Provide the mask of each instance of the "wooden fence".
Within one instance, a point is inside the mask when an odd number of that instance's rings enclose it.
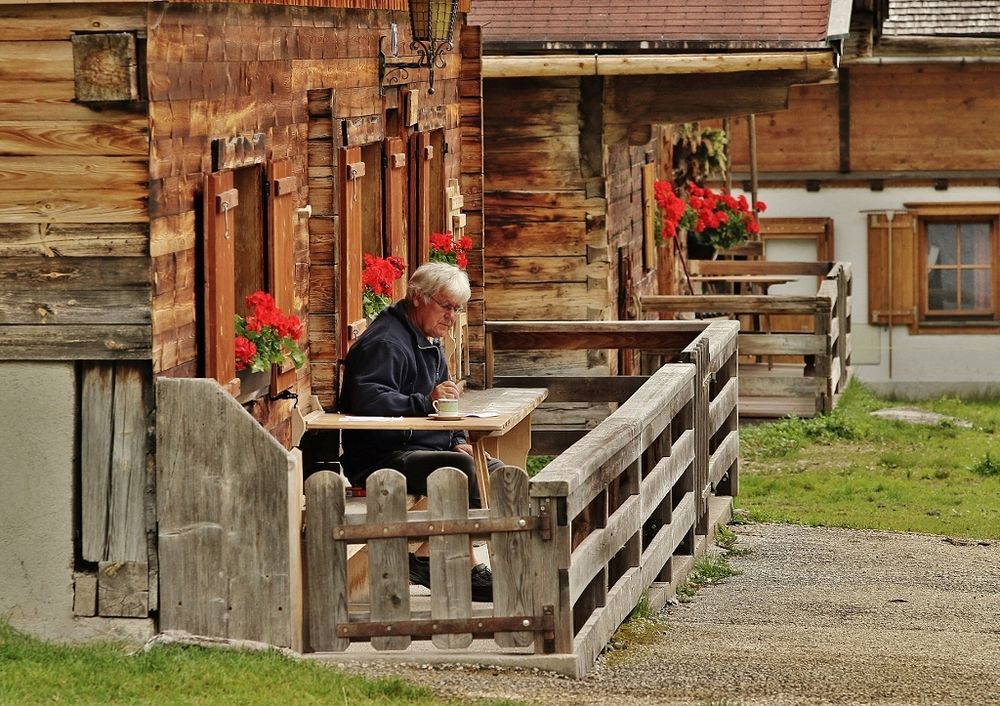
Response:
[[[741,323],[739,338],[740,362],[739,412],[744,417],[810,416],[831,411],[849,379],[851,360],[851,319],[852,274],[850,262],[793,262],[714,261],[701,263],[701,272],[708,275],[731,276],[805,275],[818,277],[816,295],[740,295],[724,294],[643,296],[640,301],[642,314],[693,314],[699,318],[738,317]]]
[[[738,467],[736,322],[495,323],[486,325],[494,346],[532,345],[540,348],[594,346],[639,348],[668,361],[640,380],[596,383],[590,391],[631,392],[599,426],[566,447],[536,478],[511,465],[493,473],[490,510],[468,509],[464,474],[441,468],[430,479],[426,509],[407,509],[405,479],[393,470],[382,470],[370,478],[366,498],[346,498],[344,479],[328,470],[311,475],[305,483],[305,513],[286,467],[292,455],[263,453],[264,470],[231,446],[228,435],[213,435],[211,444],[194,442],[205,419],[191,413],[213,399],[196,381],[163,381],[162,396],[181,385],[160,414],[160,445],[181,456],[165,465],[163,512],[176,519],[168,526],[171,560],[160,564],[178,572],[161,580],[184,583],[183,593],[164,590],[164,599],[184,603],[169,607],[171,625],[198,627],[201,633],[235,637],[231,624],[212,619],[239,598],[240,637],[295,645],[300,634],[302,649],[330,662],[381,659],[427,663],[444,662],[533,666],[582,677],[647,589],[656,607],[690,570],[695,556],[704,550],[712,526],[728,516],[730,498],[736,491]],[[494,603],[472,604],[469,587],[469,543],[486,541],[494,574]],[[434,592],[410,596],[407,550],[429,537]],[[286,576],[298,566],[296,556],[257,572],[245,570],[244,559],[256,552],[295,554],[302,520],[304,541],[302,583]],[[367,544],[370,576],[366,595],[348,594],[347,547]],[[242,601],[257,599],[262,616],[256,636]],[[217,424],[233,424],[236,411],[216,401]],[[243,438],[233,442],[246,450],[271,448]],[[222,503],[203,498],[209,488],[226,491]],[[544,379],[556,390],[568,382]],[[206,504],[213,513],[193,512]]]

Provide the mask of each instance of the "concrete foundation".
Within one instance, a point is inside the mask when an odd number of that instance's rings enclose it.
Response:
[[[76,640],[102,636],[126,639],[130,641],[145,640],[153,634],[153,621],[146,619],[77,618],[73,613],[74,583],[74,483],[77,394],[74,363],[53,362],[0,362],[0,406],[3,422],[0,426],[0,617],[19,630],[47,639]]]

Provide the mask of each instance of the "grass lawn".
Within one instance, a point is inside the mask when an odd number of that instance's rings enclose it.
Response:
[[[995,433],[1000,424],[1000,401],[964,401],[952,398],[920,403],[882,401],[854,380],[832,414],[812,419],[790,419],[741,428],[741,466],[739,506],[748,511],[751,520],[801,523],[813,525],[896,530],[983,539],[1000,539],[1000,444]],[[917,407],[972,422],[969,429],[946,423],[939,426],[921,426],[871,417],[870,411],[893,406]]]
[[[333,704],[455,704],[399,680],[366,680],[318,663],[290,659],[277,652],[248,652],[190,647],[166,646],[129,656],[130,650],[117,644],[55,645],[21,635],[0,619],[0,705],[23,706],[38,704],[94,704],[230,706]]]

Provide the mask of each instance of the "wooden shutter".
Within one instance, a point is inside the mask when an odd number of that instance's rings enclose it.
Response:
[[[385,190],[385,209],[386,237],[388,245],[388,254],[400,257],[406,261],[410,259],[407,252],[406,215],[406,189],[407,185],[406,156],[403,140],[399,138],[390,138],[385,141],[384,150],[386,161],[384,178]],[[406,288],[406,274],[393,285],[393,299],[402,298]]]
[[[411,265],[418,265],[429,261],[430,212],[432,161],[435,157],[430,133],[422,132],[414,136],[415,152],[414,157],[416,221],[416,242],[411,249],[411,253],[415,253],[417,261]]]
[[[869,323],[886,325],[893,324],[916,324],[916,316],[918,283],[916,219],[909,213],[896,213],[891,222],[884,214],[870,214],[868,218],[868,283]]]
[[[655,209],[654,188],[656,163],[647,163],[642,165],[643,226],[644,248],[643,261],[645,271],[656,268],[656,235],[654,231],[655,227]]]
[[[344,356],[351,340],[350,328],[352,323],[362,318],[362,294],[361,273],[363,264],[362,253],[362,213],[363,203],[362,184],[364,169],[360,146],[339,148],[339,213],[341,226],[339,274],[340,286],[339,298],[341,323],[340,340],[340,355]]]
[[[297,180],[294,174],[291,160],[285,159],[268,163],[267,167],[268,189],[268,287],[279,309],[288,314],[295,313],[294,290],[294,241],[295,219],[295,195],[297,191]],[[296,374],[293,362],[286,358],[283,365],[272,367],[271,394],[274,395],[289,388],[294,384]]]
[[[235,329],[234,234],[234,210],[238,205],[238,195],[234,187],[233,171],[206,174],[204,193],[205,234],[204,243],[204,326],[205,348],[204,374],[235,392],[238,383],[235,378]]]

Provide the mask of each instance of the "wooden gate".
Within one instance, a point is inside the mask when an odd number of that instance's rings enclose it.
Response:
[[[491,638],[500,648],[534,646],[536,652],[544,652],[546,639],[551,643],[554,608],[535,601],[538,564],[546,555],[545,543],[551,543],[551,519],[548,512],[530,512],[527,473],[511,465],[492,473],[490,510],[468,509],[468,482],[462,471],[447,467],[438,469],[428,479],[427,511],[406,512],[406,478],[396,470],[384,469],[369,476],[364,509],[354,513],[347,511],[344,478],[327,470],[311,475],[306,482],[306,556],[309,597],[308,626],[310,647],[316,651],[344,651],[352,642],[369,641],[375,650],[405,650],[413,640],[430,638],[434,648],[463,649],[471,645],[474,638]],[[492,607],[484,610],[473,607],[470,582],[471,544],[476,539],[488,541],[494,580]],[[433,591],[429,598],[411,597],[408,576],[408,545],[429,539]],[[353,602],[362,610],[353,610],[348,590],[348,545],[368,544],[368,594]]]

